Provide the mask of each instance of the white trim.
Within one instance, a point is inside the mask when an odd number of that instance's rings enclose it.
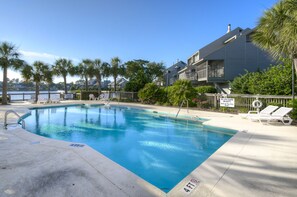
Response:
[[[236,39],[237,37],[237,35],[234,36],[230,38],[225,41],[224,40],[224,44],[226,44]]]

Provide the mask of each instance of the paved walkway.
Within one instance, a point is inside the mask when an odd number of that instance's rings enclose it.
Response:
[[[30,105],[20,103],[0,107],[0,196],[270,196],[296,196],[297,192],[297,126],[284,126],[280,124],[272,125],[266,125],[242,119],[236,115],[190,110],[190,115],[211,119],[204,124],[211,126],[216,126],[239,130],[239,132],[208,159],[167,194],[163,192],[87,146],[80,148],[69,147],[69,143],[45,138],[30,133],[18,128],[2,129],[4,111],[12,108],[22,114],[26,112]],[[139,107],[149,108],[158,111],[163,111],[177,113],[177,108],[152,106],[135,104]],[[191,180],[197,180],[196,186],[188,195],[184,190],[185,185]],[[182,110],[180,114],[187,114],[186,110]],[[10,121],[16,120],[11,116]]]

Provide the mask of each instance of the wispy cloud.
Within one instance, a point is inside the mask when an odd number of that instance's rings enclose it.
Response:
[[[18,52],[20,52],[25,60],[32,63],[33,62],[39,60],[39,61],[43,61],[48,63],[52,63],[56,60],[60,58],[63,58],[70,59],[75,62],[78,62],[79,60],[75,58],[72,58],[64,57],[52,54],[47,53],[37,52],[21,50]]]
[[[57,59],[61,57],[56,55],[45,53],[41,53],[37,52],[29,51],[20,50],[20,52],[23,56],[33,58],[40,58],[44,59],[42,58],[51,59]]]

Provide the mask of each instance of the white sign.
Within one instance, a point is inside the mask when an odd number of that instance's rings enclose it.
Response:
[[[220,106],[223,107],[234,107],[235,105],[235,99],[233,98],[220,98]]]

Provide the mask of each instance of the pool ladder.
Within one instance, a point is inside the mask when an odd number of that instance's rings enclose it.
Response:
[[[18,113],[13,110],[8,110],[5,112],[4,125],[4,129],[7,129],[7,127],[9,124],[7,122],[7,118],[10,113],[15,114],[20,120],[21,117]],[[22,128],[25,128],[25,121],[22,119],[21,118],[22,124]]]
[[[180,106],[179,105],[179,109],[176,115],[176,119],[177,118],[182,107],[185,101],[187,102],[187,113],[189,113],[188,102],[188,100],[183,100]]]

